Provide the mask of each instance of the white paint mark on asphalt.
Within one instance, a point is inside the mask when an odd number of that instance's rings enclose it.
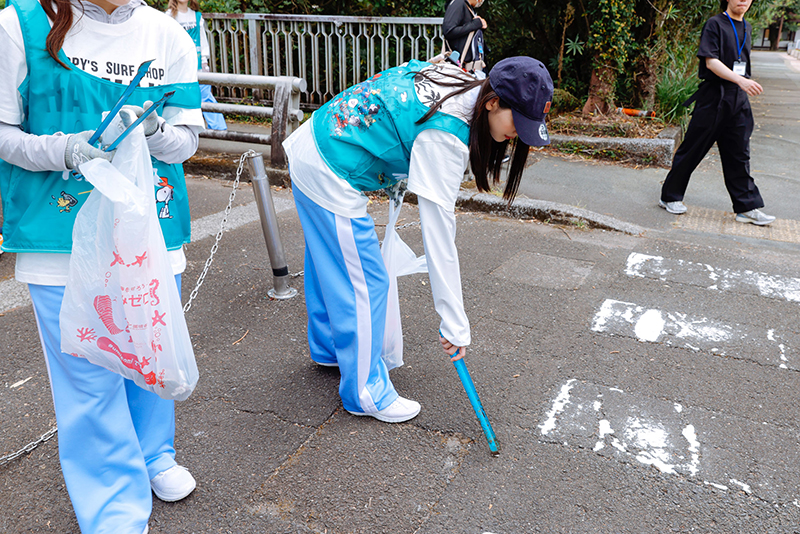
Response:
[[[639,450],[635,457],[641,463],[654,466],[664,473],[675,474],[675,465],[670,463],[670,446],[668,433],[659,423],[648,421],[643,421],[636,417],[632,417],[627,420],[624,432],[626,442]]]
[[[544,422],[539,426],[542,435],[557,443],[568,442],[598,453],[608,445],[614,450],[610,454],[623,461],[633,459],[645,465],[653,466],[663,473],[696,476],[700,467],[701,445],[694,425],[684,423],[676,404],[655,399],[649,399],[625,393],[617,388],[609,388],[571,379],[561,387]],[[581,409],[589,405],[596,407],[591,411]]]
[[[681,413],[683,409],[682,405],[677,403],[675,403],[674,406],[675,410],[677,413]]]
[[[604,419],[599,422],[599,432],[598,430],[599,439],[595,445],[596,446],[592,449],[596,452],[603,448],[605,445],[604,441],[606,436],[615,433],[608,420]]]
[[[635,333],[638,338],[645,341],[655,342],[661,334],[666,323],[660,311],[653,309],[649,309],[640,316],[634,327]]]
[[[731,483],[741,487],[744,492],[748,494],[752,494],[751,487],[747,484],[739,481],[735,479],[730,479]]]
[[[732,327],[701,317],[693,317],[677,312],[670,313],[654,309],[646,309],[633,303],[607,299],[601,306],[594,318],[591,329],[596,332],[604,332],[636,338],[643,341],[655,342],[663,341],[666,336],[682,339],[686,345],[690,341],[714,342],[729,341],[732,336]]]
[[[547,420],[538,427],[541,428],[542,435],[548,435],[551,430],[555,428],[557,416],[562,412],[570,401],[570,391],[576,381],[575,379],[571,379],[562,387],[560,393],[554,401],[551,411],[548,414]]]
[[[650,278],[699,286],[707,289],[751,294],[755,290],[760,296],[796,302],[800,302],[800,278],[795,278],[746,270],[741,271],[719,268],[706,264],[637,253],[631,253],[627,259],[625,273],[630,277]]]
[[[726,491],[729,489],[727,486],[707,481],[704,481],[704,484],[714,487],[721,490]]]
[[[736,354],[750,358],[763,357],[767,362],[785,369],[789,369],[788,348],[783,336],[770,329],[765,334],[763,329],[747,325],[729,325],[703,317],[691,316],[687,314],[646,308],[633,303],[607,299],[600,307],[593,318],[591,330],[596,332],[635,338],[642,341],[685,347],[695,351],[709,351],[717,355]],[[718,343],[724,343],[726,348],[719,348]]]
[[[192,221],[191,231],[193,243],[211,236],[215,236],[219,231],[221,222],[224,215],[224,212],[215,213]],[[256,202],[254,201],[244,205],[232,208],[228,216],[225,228],[226,232],[259,220],[259,216]],[[273,197],[273,202],[276,214],[291,209],[295,206],[291,200],[278,197]]]
[[[683,429],[682,434],[690,445],[688,450],[691,454],[692,459],[689,465],[688,470],[690,475],[696,476],[698,470],[700,445],[693,425],[689,424]]]

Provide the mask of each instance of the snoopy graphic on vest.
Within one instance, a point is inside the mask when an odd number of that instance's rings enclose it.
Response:
[[[156,202],[164,202],[164,206],[159,210],[158,217],[161,219],[171,219],[172,217],[169,212],[169,204],[173,197],[173,186],[168,183],[168,179],[164,177],[159,177],[159,189],[156,190]]]

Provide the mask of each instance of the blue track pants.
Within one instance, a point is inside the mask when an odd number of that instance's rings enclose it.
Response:
[[[380,356],[382,347],[389,282],[372,218],[368,216],[353,219],[336,215],[316,204],[295,187],[293,192],[305,239],[305,296],[308,315],[308,338],[312,360],[322,363],[338,363],[341,375],[339,391],[345,409],[352,412],[373,413],[389,406],[398,396],[389,378],[387,368]]]
[[[83,359],[61,352],[59,317],[65,287],[28,284],[50,379],[58,428],[59,457],[68,492],[83,534],[143,534],[152,510],[151,478],[175,465],[174,434],[175,430],[174,403],[138,387],[134,382]],[[180,274],[175,278],[180,289]]]
[[[227,130],[227,125],[223,115],[219,113],[209,112],[202,112],[208,128],[212,130]],[[218,103],[212,93],[212,89],[210,85],[206,85],[200,84],[201,102]]]

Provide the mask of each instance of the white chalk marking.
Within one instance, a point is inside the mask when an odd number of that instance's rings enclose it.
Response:
[[[741,354],[753,359],[763,352],[766,356],[766,361],[783,369],[788,369],[787,346],[784,341],[787,334],[776,334],[775,329],[769,329],[765,335],[763,330],[747,325],[729,325],[702,317],[688,315],[684,313],[645,308],[634,303],[607,299],[600,307],[592,321],[591,331],[634,338],[641,341],[659,343],[687,348],[696,351],[709,351],[717,355]],[[724,343],[726,348],[720,348],[719,343]]]
[[[730,483],[740,486],[744,492],[748,494],[752,493],[751,488],[748,484],[739,481],[735,479],[730,479]]]
[[[719,268],[706,264],[637,253],[631,253],[627,259],[625,273],[632,277],[650,278],[694,285],[712,290],[729,291],[741,293],[751,293],[755,288],[759,295],[768,298],[782,299],[791,302],[800,302],[800,278],[795,278],[745,270],[741,271]]]
[[[643,341],[656,342],[663,341],[666,336],[679,338],[688,341],[718,342],[732,340],[732,327],[723,324],[713,322],[706,318],[700,317],[693,317],[677,312],[665,312],[654,309],[646,309],[633,303],[607,299],[601,306],[594,318],[591,329],[596,332],[608,332],[614,334],[637,338]]]
[[[556,419],[570,401],[570,391],[576,381],[575,379],[571,379],[562,387],[560,393],[554,401],[551,411],[548,414],[547,420],[538,427],[541,428],[542,435],[547,435],[556,426]]]
[[[191,229],[192,241],[193,243],[211,236],[215,236],[219,231],[224,212],[222,211],[192,221]],[[260,220],[256,202],[253,201],[248,204],[232,208],[228,216],[225,228],[225,232],[233,230],[250,223]],[[277,197],[273,197],[273,202],[276,214],[295,207],[291,200]]]
[[[618,389],[578,382],[571,378],[561,388],[546,416],[546,421],[539,426],[542,436],[549,436],[558,442],[566,442],[565,438],[597,453],[608,445],[617,451],[614,455],[634,459],[643,464],[653,466],[663,473],[696,476],[700,465],[700,443],[694,426],[683,424],[681,415],[666,416],[665,421],[647,416],[648,410],[642,410],[643,405],[652,407],[655,412],[663,414],[676,413],[675,404],[653,399],[644,399],[625,393]],[[592,405],[595,409],[589,412],[581,407]],[[604,403],[610,404],[608,408],[601,414]]]

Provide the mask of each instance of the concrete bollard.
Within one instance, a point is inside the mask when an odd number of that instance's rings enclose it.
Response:
[[[263,232],[273,273],[273,289],[268,291],[269,297],[277,299],[288,299],[293,297],[297,294],[297,290],[288,286],[289,273],[280,237],[276,214],[262,154],[257,153],[247,156],[247,163],[253,186]]]

